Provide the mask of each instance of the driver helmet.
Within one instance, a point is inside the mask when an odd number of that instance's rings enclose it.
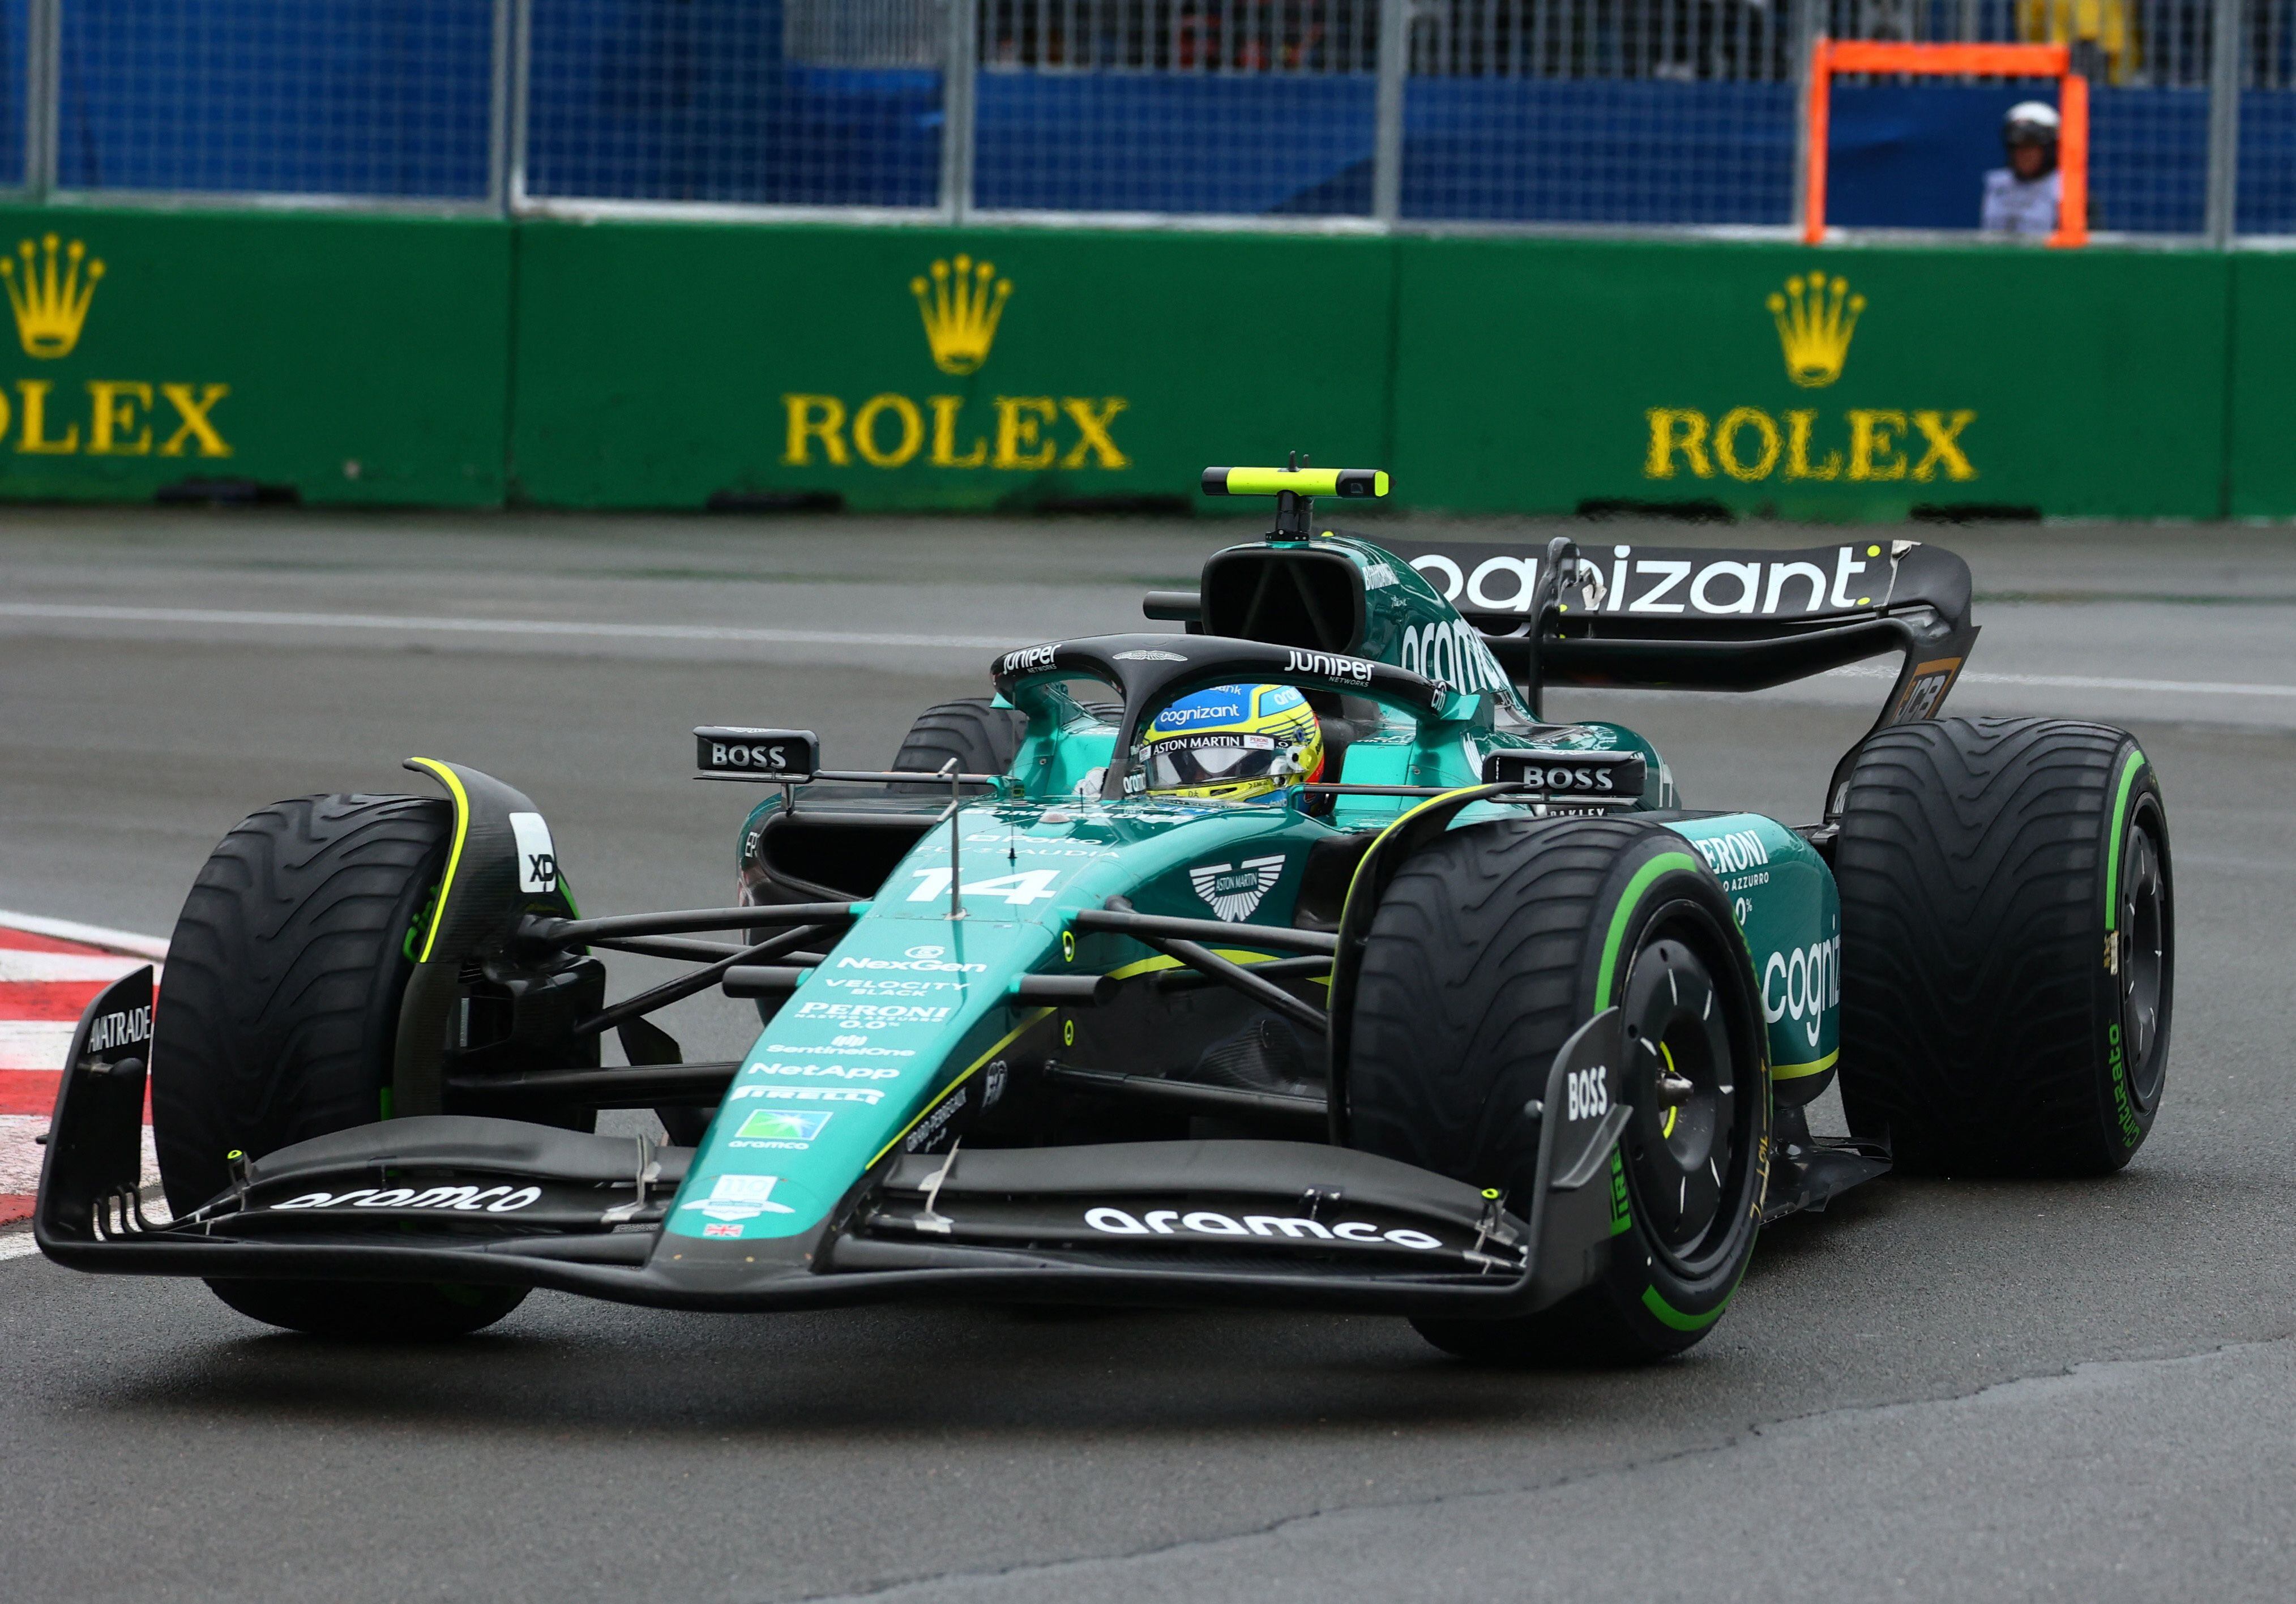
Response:
[[[1150,795],[1233,801],[1254,800],[1316,780],[1324,767],[1324,746],[1320,723],[1303,693],[1290,686],[1230,684],[1199,692],[1171,703],[1147,724],[1133,754],[1136,771],[1144,773]]]
[[[2044,147],[2047,159],[2043,174],[2055,168],[2060,130],[2059,111],[2044,102],[2030,101],[2013,105],[2005,116],[2002,135],[2005,149],[2030,144]]]

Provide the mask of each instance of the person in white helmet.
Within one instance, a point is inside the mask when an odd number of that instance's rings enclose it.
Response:
[[[2062,179],[2058,166],[2059,112],[2044,102],[2030,101],[2013,105],[2004,119],[2003,138],[2009,166],[1986,174],[1980,226],[1982,232],[2047,236],[2058,226]]]

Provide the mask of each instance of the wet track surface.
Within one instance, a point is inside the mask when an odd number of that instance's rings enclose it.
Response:
[[[1513,1375],[1447,1362],[1394,1319],[934,1306],[733,1319],[621,1309],[540,1293],[490,1334],[446,1349],[338,1348],[254,1327],[189,1283],[86,1279],[29,1256],[0,1260],[0,1480],[12,1503],[0,1595],[37,1600],[787,1599],[880,1593],[904,1600],[2284,1598],[2296,1559],[2296,1131],[2286,1060],[2296,852],[2296,533],[2180,528],[1941,532],[1977,570],[1983,638],[1954,709],[2094,716],[2137,731],[2167,788],[2179,885],[2179,1010],[2164,1115],[2129,1170],[2104,1183],[1882,1182],[1767,1233],[1729,1316],[1685,1359],[1637,1373]],[[717,904],[726,893],[743,792],[688,781],[686,730],[703,721],[812,725],[833,763],[880,763],[922,704],[980,691],[995,645],[1138,626],[1138,593],[1180,583],[1238,525],[413,519],[15,512],[0,528],[0,907],[164,935],[208,847],[251,805],[310,790],[420,790],[396,765],[416,751],[487,767],[537,799],[590,912]],[[1691,802],[1813,816],[1826,771],[1870,716],[1881,683],[1837,677],[1750,699],[1579,693],[1552,710],[1633,722],[1658,740]],[[688,1002],[667,1021],[698,1057],[746,1046],[743,1004]],[[1799,545],[1826,532],[1574,526],[1578,538]],[[455,620],[517,620],[500,636]]]

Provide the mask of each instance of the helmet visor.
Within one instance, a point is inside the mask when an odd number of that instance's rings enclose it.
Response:
[[[1270,776],[1283,753],[1270,737],[1249,735],[1208,735],[1161,741],[1146,749],[1147,788],[1152,791],[1233,785]]]

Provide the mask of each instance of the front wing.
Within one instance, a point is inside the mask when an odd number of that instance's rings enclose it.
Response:
[[[1458,1316],[1521,1314],[1552,1304],[1600,1274],[1623,1219],[1609,1161],[1628,1111],[1615,1010],[1588,1022],[1559,1052],[1538,1118],[1539,1158],[1532,1195],[1501,1197],[1390,1158],[1324,1144],[1272,1141],[1187,1141],[965,1151],[891,1158],[862,1177],[819,1228],[793,1239],[717,1240],[662,1231],[692,1150],[488,1117],[429,1116],[378,1123],[304,1142],[241,1165],[233,1184],[208,1204],[165,1224],[145,1219],[137,1191],[152,979],[149,970],[119,981],[92,1003],[76,1035],[52,1125],[36,1218],[37,1243],[53,1260],[83,1271],[237,1279],[439,1281],[543,1287],[627,1303],[700,1310],[774,1310],[937,1296],[1152,1305],[1250,1305]],[[1605,1112],[1565,1117],[1603,1100],[1566,1095],[1572,1073],[1608,1085]]]

